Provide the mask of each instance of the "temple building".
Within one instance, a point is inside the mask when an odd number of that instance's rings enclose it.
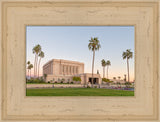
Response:
[[[50,81],[51,82],[57,82],[57,83],[62,81],[63,78],[64,82],[64,83],[71,82],[73,82],[72,78],[75,77],[73,76],[79,77],[81,78],[81,82],[79,83],[84,84],[88,84],[89,82],[91,83],[92,74],[90,73],[84,73],[84,63],[75,61],[72,61],[60,59],[53,59],[51,60],[45,64],[44,63],[43,70],[43,74],[47,74],[46,81],[46,82]],[[96,84],[101,84],[101,79],[100,74],[95,74],[93,75],[94,77],[93,82]]]

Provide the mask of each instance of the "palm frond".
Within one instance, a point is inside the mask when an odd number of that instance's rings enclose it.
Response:
[[[107,60],[106,65],[108,66],[112,65],[111,64],[110,60]]]
[[[131,49],[127,49],[125,52],[124,51],[122,55],[123,59],[127,59],[125,58],[129,59],[133,57],[133,52],[131,52]]]

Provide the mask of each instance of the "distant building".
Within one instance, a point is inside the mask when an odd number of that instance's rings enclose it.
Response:
[[[63,80],[67,83],[68,82],[72,82],[72,78],[75,76],[77,76],[81,78],[81,84],[89,84],[87,83],[91,82],[92,74],[90,73],[84,73],[84,63],[75,61],[72,61],[60,59],[53,59],[51,60],[45,64],[44,63],[43,70],[43,74],[47,74],[46,82],[48,81],[57,82],[61,82],[63,78]],[[93,82],[96,84],[101,84],[101,79],[100,74],[93,74],[94,78]]]

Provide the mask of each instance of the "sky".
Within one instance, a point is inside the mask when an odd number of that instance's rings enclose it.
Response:
[[[41,60],[40,69],[40,75],[42,75],[42,66],[47,62],[52,59],[61,59],[77,61],[82,62],[85,64],[85,73],[91,73],[92,71],[92,60],[93,52],[88,49],[88,44],[91,37],[98,37],[101,46],[100,50],[95,52],[95,60],[94,73],[97,73],[97,69],[101,75],[102,78],[103,76],[103,69],[101,65],[101,59],[110,60],[111,64],[109,68],[109,73],[108,75],[110,79],[120,76],[122,80],[124,78],[124,74],[127,74],[127,65],[126,60],[123,60],[122,55],[122,53],[127,50],[125,49],[130,49],[133,53],[133,58],[129,60],[130,72],[130,77],[131,81],[134,80],[134,26],[27,26],[26,29],[26,40],[27,46],[26,48],[27,52],[26,57],[27,61],[25,62],[30,61],[33,65],[35,56],[32,52],[33,47],[38,44],[40,44],[45,55],[45,57]],[[31,73],[33,74],[33,68]]]

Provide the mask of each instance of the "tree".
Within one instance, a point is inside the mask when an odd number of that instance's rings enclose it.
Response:
[[[27,61],[27,65],[31,64],[30,63],[30,61]]]
[[[44,74],[44,78],[46,82],[47,74]]]
[[[119,75],[118,77],[119,81],[121,78]]]
[[[40,57],[38,67],[38,79],[39,77],[39,70],[40,66],[41,58],[44,58],[44,53],[45,52],[41,51],[38,56]]]
[[[108,78],[108,71],[109,67],[111,64],[110,60],[107,60],[106,64],[107,66],[107,80]]]
[[[41,46],[39,44],[37,45],[34,47],[33,46],[32,52],[33,50],[33,54],[35,54],[34,68],[34,77],[36,77],[37,73],[37,65],[38,59],[38,55],[41,51]]]
[[[105,60],[103,58],[101,61],[101,64],[103,68],[103,78],[105,78],[105,68],[107,64]]]
[[[126,74],[124,74],[124,80],[126,83]]]
[[[95,51],[99,50],[100,46],[101,48],[99,41],[97,37],[92,38],[92,36],[90,41],[89,39],[89,44],[88,45],[89,51],[90,49],[93,53],[92,67],[92,88],[93,86],[93,79],[94,67],[95,53]]]
[[[29,66],[30,74],[30,79],[31,77],[31,69],[33,68],[33,64],[30,64]]]
[[[97,70],[97,74],[99,74],[99,70]]]
[[[116,80],[116,77],[113,77],[114,80]]]
[[[130,82],[129,77],[129,59],[133,57],[133,51],[132,53],[130,49],[128,49],[124,52],[123,53],[122,55],[123,59],[127,59],[127,64],[128,78],[128,82]]]
[[[30,61],[27,61],[27,65],[28,75],[29,77],[29,69]]]

